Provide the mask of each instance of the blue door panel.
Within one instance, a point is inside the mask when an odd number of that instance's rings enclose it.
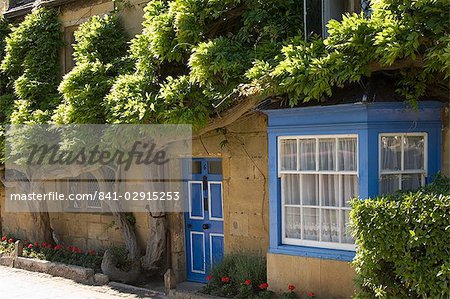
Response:
[[[210,239],[211,251],[211,267],[213,267],[216,263],[221,261],[223,259],[224,251],[224,239],[223,235],[215,235],[211,234],[210,236],[211,240]]]
[[[197,217],[202,218],[204,217],[203,196],[203,190],[202,183],[200,182],[189,182],[189,192],[190,192],[188,200],[189,200],[190,207],[189,212],[190,210],[190,217]]]
[[[210,208],[210,219],[221,220],[223,219],[222,200],[222,184],[220,183],[214,182],[210,182],[209,185],[209,190],[210,202],[209,200]]]
[[[192,167],[185,167],[193,172],[187,175],[186,189],[188,190],[188,211],[185,215],[186,246],[187,268],[187,277],[189,281],[204,282],[212,266],[223,258],[224,252],[223,221],[222,188],[221,159],[192,159]]]
[[[204,234],[202,233],[191,232],[191,238],[192,242],[191,245],[193,250],[191,251],[192,261],[192,267],[190,270],[195,273],[200,273],[204,274],[206,270],[206,258],[204,248]]]

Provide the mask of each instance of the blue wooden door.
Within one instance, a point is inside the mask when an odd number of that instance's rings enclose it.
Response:
[[[192,175],[190,180],[186,182],[186,189],[188,208],[185,214],[186,247],[187,267],[187,277],[189,281],[206,282],[206,277],[212,266],[223,258],[224,248],[223,222],[222,185],[222,163],[221,159],[193,159],[191,171]]]

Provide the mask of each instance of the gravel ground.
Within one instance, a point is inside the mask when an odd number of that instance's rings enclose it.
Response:
[[[161,294],[132,287],[128,288],[124,288],[113,286],[90,286],[79,284],[74,281],[41,273],[33,272],[0,266],[0,283],[1,297],[14,298],[50,298],[54,299],[59,298],[92,298],[98,299],[133,298],[164,298]]]

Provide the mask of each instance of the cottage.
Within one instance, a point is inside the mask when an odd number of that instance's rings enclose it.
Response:
[[[354,271],[350,263],[355,256],[355,245],[347,229],[350,208],[347,201],[354,197],[366,198],[403,189],[413,189],[432,181],[434,175],[440,172],[450,176],[450,122],[448,102],[430,98],[420,102],[414,109],[402,99],[385,90],[392,90],[392,86],[375,78],[371,90],[356,85],[336,95],[328,103],[302,104],[292,107],[275,98],[251,105],[227,123],[223,130],[213,130],[193,138],[191,171],[184,183],[189,210],[185,213],[168,213],[166,216],[170,233],[170,262],[178,282],[187,281],[204,282],[210,268],[226,254],[237,252],[251,252],[267,257],[267,271],[269,287],[279,293],[291,282],[304,290],[316,290],[320,298],[348,298],[354,291]],[[90,203],[93,213],[50,213],[53,232],[61,242],[99,250],[123,244],[122,236],[114,227],[112,214],[94,212],[100,203]],[[73,34],[77,27],[92,16],[110,13],[115,9],[116,1],[67,1],[56,0],[41,3],[47,7],[58,7],[66,45],[61,56],[62,73],[66,73],[73,68]],[[326,22],[331,19],[339,19],[344,11],[356,11],[360,1],[323,1],[316,7],[313,1],[305,1],[304,8],[307,12],[319,10],[320,18],[310,12],[305,19],[305,34],[312,32],[327,36]],[[3,232],[12,232],[22,238],[32,238],[34,223],[27,213],[6,213],[1,197],[1,228]],[[121,13],[121,19],[129,35],[140,34],[143,10],[147,1],[131,0]],[[3,15],[8,19],[19,20],[34,7],[34,1],[10,2]],[[134,228],[142,248],[150,236],[150,219],[143,213],[132,213],[136,221]],[[94,175],[87,173],[84,177],[92,182],[92,189],[99,188]]]

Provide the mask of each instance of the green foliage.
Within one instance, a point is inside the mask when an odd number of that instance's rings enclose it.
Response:
[[[23,256],[26,257],[33,258],[55,262],[57,262],[89,268],[99,271],[101,267],[102,255],[98,255],[95,251],[91,250],[84,252],[76,246],[70,246],[64,247],[60,245],[52,246],[51,244],[47,244],[43,243],[39,244],[37,242],[31,243],[25,242],[24,247]]]
[[[5,54],[6,42],[6,37],[10,34],[11,30],[11,29],[7,21],[2,17],[0,17],[0,61],[3,60]],[[6,75],[2,72],[0,72],[0,97],[6,94],[7,93],[8,83],[8,79]],[[5,104],[10,102],[7,99],[4,104],[2,99],[0,99],[0,102],[1,108],[10,107],[10,105]],[[7,113],[6,115],[2,108],[0,109],[1,118],[5,120]]]
[[[105,97],[105,106],[107,110],[107,123],[124,123],[135,124],[145,122],[145,119],[148,119],[148,115],[154,112],[153,110],[155,98],[147,92],[151,89],[151,80],[141,75],[123,75],[118,77],[112,88],[110,93]]]
[[[209,276],[209,283],[204,287],[203,292],[214,296],[246,298],[270,298],[272,294],[271,292],[259,287],[262,284],[266,283],[267,275],[266,262],[264,258],[255,255],[236,254],[226,255],[223,260],[212,269]],[[247,284],[245,283],[247,279]]]
[[[13,82],[14,88],[14,93],[18,99],[28,102],[32,110],[37,109],[46,110],[54,108],[59,99],[57,91],[58,73],[59,75],[58,55],[61,44],[61,36],[57,11],[41,8],[26,16],[24,21],[18,25],[6,39],[6,53],[1,65],[1,70],[7,75],[10,82]],[[18,116],[15,120],[20,119]]]
[[[357,246],[357,251],[354,263],[357,273],[361,292],[359,296],[363,298],[373,297],[382,298],[443,298],[450,295],[450,245],[449,241],[450,230],[450,180],[439,176],[432,184],[415,192],[407,192],[366,200],[353,200],[352,205],[351,217],[353,233]]]
[[[74,58],[77,65],[87,62],[96,62],[98,61],[104,64],[114,63],[127,53],[127,36],[120,24],[117,16],[106,15],[102,17],[98,16],[94,16],[88,21],[80,25],[78,29],[74,32],[76,42],[74,45]]]
[[[213,105],[228,99],[220,106],[219,110],[227,109],[233,97],[229,96],[240,85],[249,81],[244,75],[256,59],[271,59],[281,48],[283,44],[289,37],[301,34],[303,15],[302,5],[298,1],[290,0],[265,1],[253,0],[229,0],[225,1],[211,0],[160,0],[149,2],[145,9],[143,32],[131,41],[130,56],[135,62],[135,73],[120,77],[108,97],[109,121],[117,122],[126,121],[129,115],[136,115],[136,111],[141,111],[133,120],[155,123],[189,123],[198,128],[204,125],[214,110]],[[132,93],[130,86],[137,87],[136,83],[142,75],[151,79],[145,86],[138,84],[145,89]],[[147,104],[150,111],[145,114],[140,110]],[[119,107],[113,106],[115,100]],[[126,90],[120,91],[123,86]]]
[[[300,42],[293,42],[283,48],[280,55],[275,60],[256,63],[253,69],[247,72],[248,78],[271,82],[267,93],[288,94],[292,106],[302,101],[323,100],[332,94],[333,88],[357,81],[371,73],[371,63],[377,63],[381,68],[391,66],[397,61],[404,59],[423,61],[423,68],[408,68],[407,63],[398,71],[393,71],[398,85],[398,92],[411,102],[417,101],[426,91],[426,87],[435,86],[442,74],[447,77],[450,75],[449,61],[450,5],[449,0],[373,0],[373,12],[370,18],[357,14],[345,15],[342,22],[331,20],[328,25],[329,38],[322,40],[314,40],[310,43]]]
[[[63,80],[59,86],[59,90],[64,97],[64,101],[57,108],[52,118],[55,123],[104,123],[106,119],[105,110],[103,99],[110,90],[115,78],[127,68],[127,61],[121,58],[126,55],[126,34],[120,25],[117,17],[105,15],[104,17],[94,16],[88,21],[82,24],[75,33],[74,56],[76,65],[69,73],[64,76]]]

